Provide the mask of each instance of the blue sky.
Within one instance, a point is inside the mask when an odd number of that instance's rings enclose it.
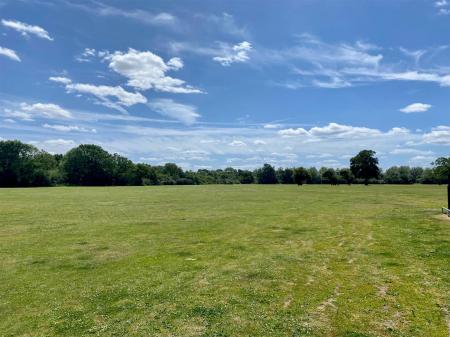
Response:
[[[137,161],[155,164],[174,162],[188,169],[228,167],[253,168],[267,162],[277,166],[346,166],[350,157],[365,147],[377,151],[382,166],[401,165],[427,166],[438,156],[449,156],[450,134],[450,1],[441,0],[315,1],[152,1],[0,0],[0,139],[21,139],[53,153],[62,153],[79,144],[93,143]]]

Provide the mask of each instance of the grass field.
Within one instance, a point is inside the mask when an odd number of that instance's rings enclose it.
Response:
[[[338,336],[349,337],[402,336],[449,336],[450,266],[450,221],[437,217],[446,199],[444,186],[260,186],[223,186],[8,189],[0,189],[0,336]]]

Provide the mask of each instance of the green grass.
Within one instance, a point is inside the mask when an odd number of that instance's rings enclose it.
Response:
[[[234,186],[218,186],[0,189],[0,336],[336,336],[349,337],[402,336],[448,336],[450,327],[449,307],[450,297],[450,222],[437,217],[446,199],[444,186]]]

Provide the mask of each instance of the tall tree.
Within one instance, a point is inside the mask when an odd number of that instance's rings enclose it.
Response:
[[[338,181],[337,175],[335,170],[331,168],[326,168],[322,173],[322,182],[324,183],[328,183],[332,185],[337,185]]]
[[[239,182],[242,184],[250,184],[254,183],[254,177],[252,172],[248,170],[243,170],[239,169],[238,172]]]
[[[447,177],[447,198],[448,196],[447,208],[450,209],[450,157],[446,158],[447,157],[440,157],[433,163],[434,167],[434,170],[437,176],[443,178]]]
[[[274,167],[269,164],[265,163],[262,168],[257,170],[256,174],[258,183],[263,184],[277,184],[278,182],[276,175],[276,171],[275,171]]]
[[[354,177],[350,169],[346,168],[344,168],[339,170],[339,175],[343,182],[344,182],[349,185],[351,185],[354,179]]]
[[[375,156],[376,152],[371,150],[362,150],[354,157],[350,159],[350,168],[353,174],[356,178],[363,179],[365,185],[368,185],[370,179],[377,178],[380,176],[381,169],[378,166],[378,160]]]
[[[280,184],[293,184],[294,182],[293,174],[293,170],[289,168],[278,168],[276,172],[277,178]]]
[[[114,153],[113,158],[114,163],[113,180],[113,185],[140,185],[141,181],[138,176],[135,164],[130,160],[124,157]]]
[[[115,168],[115,163],[112,155],[107,152],[97,145],[81,145],[69,151],[65,156],[62,163],[62,169],[67,183],[74,185],[100,186],[112,184]]]
[[[307,169],[306,169],[303,167],[299,167],[294,169],[294,175],[293,173],[295,183],[300,186],[304,184],[306,182],[311,178],[310,174]]]
[[[31,145],[20,142],[20,141],[15,140],[13,141],[0,141],[0,186],[5,187],[27,186],[38,185],[34,178],[35,164],[34,159],[39,153],[38,149]]]

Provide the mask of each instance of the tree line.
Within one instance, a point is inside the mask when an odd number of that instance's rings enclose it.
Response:
[[[97,145],[81,145],[72,149],[65,154],[52,154],[38,149],[32,145],[15,140],[11,141],[0,141],[0,187],[24,187],[66,185],[91,186],[189,185],[212,184],[327,184],[396,184],[442,184],[447,182],[446,173],[438,166],[431,168],[412,167],[406,166],[392,167],[383,172],[380,168],[374,151],[364,149],[351,159],[349,167],[337,169],[324,167],[318,169],[314,167],[276,168],[269,164],[265,164],[260,168],[253,170],[236,169],[231,167],[223,169],[200,169],[196,171],[185,170],[173,163],[155,166],[143,163],[135,163],[121,155],[109,153]],[[436,163],[449,162],[450,158],[438,158]]]

